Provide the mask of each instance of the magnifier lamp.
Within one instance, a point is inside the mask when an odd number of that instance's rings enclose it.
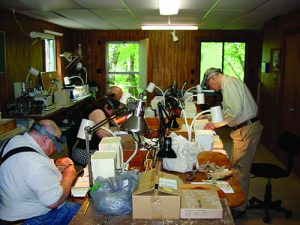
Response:
[[[81,62],[78,62],[76,66],[76,70],[79,71],[83,70],[85,73],[85,83],[87,83],[87,71],[85,67],[83,66]]]
[[[89,144],[90,136],[96,131],[101,128],[104,124],[108,123],[116,118],[117,117],[132,113],[126,108],[128,107],[124,107],[117,111],[116,111],[114,115],[110,117],[108,117],[96,124],[91,126],[88,123],[84,128],[84,138],[83,138],[82,134],[77,136],[82,139],[85,139],[87,155],[88,155],[88,163],[87,163],[89,174],[89,184],[91,188],[93,185],[92,167],[91,164],[90,146]],[[123,129],[129,131],[133,133],[145,133],[149,132],[149,129],[145,120],[143,116],[144,114],[144,107],[145,103],[144,101],[140,101],[139,103],[138,101],[138,106],[133,116],[132,116],[127,120],[130,120],[122,124],[121,129]],[[129,162],[134,156],[137,151],[137,146],[136,144],[136,149],[134,155],[130,157],[122,167],[122,172],[124,172],[126,166]],[[121,163],[123,163],[123,153],[122,151],[120,155],[121,157]]]
[[[204,93],[199,93],[196,95],[192,95],[187,98],[184,103],[188,102],[189,99],[196,96],[197,97],[197,101],[196,104],[205,104],[205,102]]]
[[[185,93],[186,93],[191,90],[193,89],[197,89],[197,93],[201,93],[203,90],[200,84],[199,84],[195,86],[188,89],[187,89]],[[183,97],[183,96],[182,95],[182,97]]]
[[[65,85],[70,85],[70,80],[73,79],[79,79],[82,83],[83,86],[84,84],[84,80],[79,76],[72,76],[70,77],[64,77],[64,81]]]
[[[190,142],[192,138],[191,137],[193,126],[195,122],[199,116],[207,113],[211,113],[212,117],[212,122],[215,123],[219,123],[224,121],[222,112],[221,107],[222,106],[217,106],[213,107],[209,108],[211,109],[205,110],[197,114],[192,121],[192,122],[188,130],[188,137]]]
[[[70,52],[62,52],[64,53],[60,54],[60,57],[66,58],[65,59],[69,62],[73,61],[72,60],[72,53]]]
[[[146,90],[151,93],[153,93],[154,89],[156,88],[162,93],[163,99],[163,105],[165,105],[165,92],[163,92],[163,90],[157,86],[152,82],[150,82],[147,87]]]
[[[31,66],[28,70],[28,74],[25,81],[27,82],[29,78],[30,75],[32,75],[36,77],[40,74],[40,71],[32,67]]]

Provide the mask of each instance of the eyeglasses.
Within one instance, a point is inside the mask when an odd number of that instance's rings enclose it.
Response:
[[[211,88],[211,84],[210,86],[209,82],[214,75],[217,75],[214,73],[209,76],[208,77],[206,81],[206,85],[209,90]]]

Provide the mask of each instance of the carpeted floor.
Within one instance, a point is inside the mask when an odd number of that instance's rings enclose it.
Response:
[[[273,200],[282,199],[282,206],[294,212],[292,218],[286,218],[285,214],[275,211],[271,211],[271,224],[276,225],[300,225],[300,179],[292,173],[289,177],[285,178],[277,179],[272,179],[272,192]],[[263,221],[264,211],[260,209],[248,209],[245,216],[239,219],[235,219],[235,225],[261,225],[265,224]],[[254,196],[262,200],[265,192],[266,179],[260,178],[251,178],[249,194],[248,199]],[[271,162],[279,166],[286,167],[266,148],[261,143],[258,147],[255,162]],[[225,150],[231,155],[231,143],[229,135],[229,129],[225,128],[220,128],[220,131],[216,130],[220,136],[223,141]]]

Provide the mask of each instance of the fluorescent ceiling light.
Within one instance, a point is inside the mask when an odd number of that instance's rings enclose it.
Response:
[[[53,39],[53,40],[55,39],[54,35],[43,33],[33,31],[31,32],[30,33],[30,37],[36,39]]]
[[[174,15],[178,14],[179,7],[180,3],[180,0],[159,0],[159,5],[160,15]]]
[[[198,30],[198,26],[196,25],[144,25],[140,27],[142,28],[140,29],[145,30]]]
[[[44,33],[51,34],[57,36],[63,36],[63,33],[58,32],[50,30],[45,29],[44,32]]]

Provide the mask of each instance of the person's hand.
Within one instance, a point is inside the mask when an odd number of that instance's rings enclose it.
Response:
[[[208,123],[204,126],[205,131],[206,130],[214,130],[216,128],[214,124],[210,122]]]
[[[57,159],[55,163],[59,171],[60,170],[62,172],[67,168],[72,165],[74,165],[73,161],[68,157],[63,157],[65,158]]]
[[[77,176],[77,172],[74,166],[75,165],[70,165],[64,169],[62,173],[65,180],[66,179],[75,180]]]

